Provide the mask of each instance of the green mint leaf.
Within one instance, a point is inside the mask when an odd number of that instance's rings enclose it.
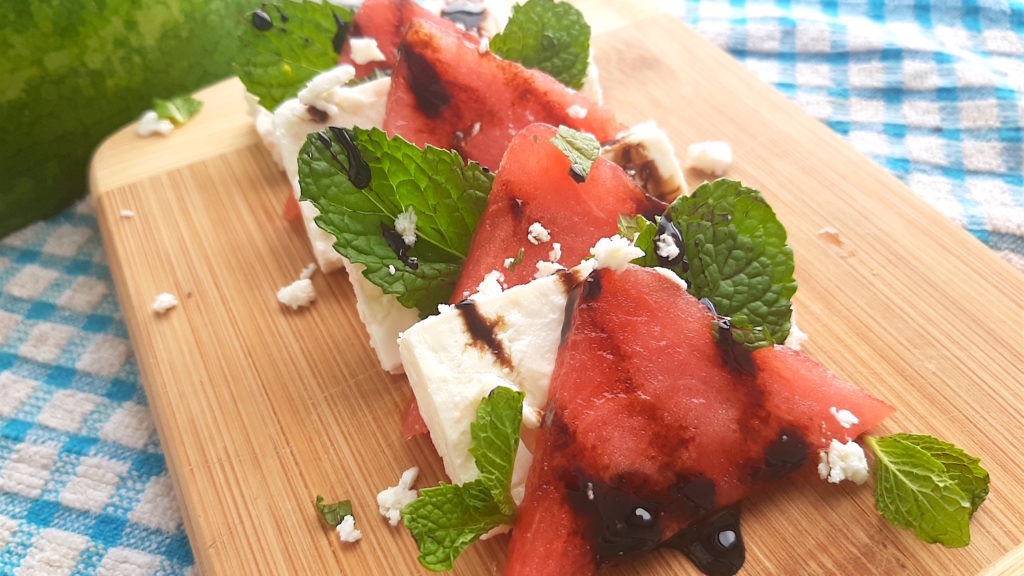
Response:
[[[719,315],[730,317],[735,327],[759,327],[759,331],[735,330],[734,336],[745,333],[743,341],[750,349],[784,341],[789,333],[792,310],[791,299],[797,288],[793,275],[794,266],[792,250],[786,243],[786,230],[758,191],[731,180],[721,179],[700,186],[691,195],[677,198],[664,213],[682,233],[689,268],[687,272],[676,271],[687,283],[689,292],[697,298],[709,298]],[[646,251],[652,246],[639,246]]]
[[[549,141],[567,156],[570,162],[571,170],[578,174],[579,181],[585,180],[590,170],[600,153],[600,145],[592,134],[582,132],[560,125],[555,136]]]
[[[282,101],[295,96],[314,75],[337,66],[338,56],[347,34],[348,26],[352,19],[352,12],[329,2],[297,1],[285,0],[281,2],[263,4],[261,8],[246,14],[241,39],[240,57],[234,64],[235,71],[250,93],[258,97],[261,105],[272,112]]]
[[[303,200],[311,200],[322,214],[315,220],[321,228],[335,236],[335,249],[352,262],[364,265],[363,275],[386,293],[394,294],[404,306],[417,309],[423,317],[436,312],[438,304],[447,302],[452,293],[468,251],[473,232],[486,204],[494,176],[474,162],[466,164],[457,153],[428,146],[423,150],[398,137],[390,139],[379,128],[345,130],[333,128],[309,136],[299,155],[299,178]],[[410,209],[416,214],[415,243],[411,246],[405,244],[395,226],[396,217]],[[350,179],[350,161],[354,156],[357,164]]]
[[[169,120],[176,125],[182,125],[201,110],[203,106],[203,102],[196,99],[190,95],[184,95],[168,99],[154,99],[153,104],[153,108],[159,118]]]
[[[334,527],[340,524],[346,516],[353,515],[351,501],[347,500],[343,500],[332,504],[325,504],[323,496],[317,495],[314,503],[315,507],[323,522],[329,526]]]
[[[409,528],[420,550],[419,562],[425,567],[434,571],[450,570],[456,557],[467,547],[488,531],[512,520],[515,508],[509,490],[520,433],[524,393],[504,387],[497,387],[478,406],[476,419],[471,425],[472,445],[470,449],[480,474],[478,478],[462,485],[441,484],[437,487],[420,490],[420,497],[402,509],[403,522]]]
[[[510,521],[511,516],[501,511],[488,486],[478,479],[461,485],[442,484],[433,488],[422,489],[418,498],[401,509],[403,521],[412,534],[420,551],[418,559],[423,566],[432,571],[451,571],[456,557],[481,536],[497,526]]]
[[[635,246],[640,248],[644,251],[644,255],[631,261],[634,264],[645,267],[655,267],[659,265],[654,243],[657,232],[657,225],[640,215],[630,216],[620,215],[617,220],[620,237],[632,239]]]
[[[965,481],[962,473],[955,471],[951,473],[944,463],[932,455],[932,450],[955,463],[965,462],[961,455],[948,450],[949,445],[934,440],[921,442],[922,436],[903,434],[895,434],[885,437],[869,437],[865,440],[875,453],[875,492],[876,506],[881,515],[893,526],[913,529],[915,536],[928,543],[940,543],[948,547],[963,547],[970,543],[969,520],[973,512],[972,497],[959,488],[961,484],[975,490],[973,481]],[[987,474],[984,489],[987,493]]]
[[[518,62],[527,67],[543,71],[571,88],[581,89],[588,65],[591,30],[580,11],[568,3],[551,0],[529,0],[523,4],[515,6],[507,25],[503,31],[490,40],[490,50],[505,59]]]
[[[901,433],[892,435],[923,450],[941,464],[950,478],[957,486],[971,501],[971,513],[976,512],[988,495],[990,479],[988,472],[980,466],[980,459],[969,454],[952,444],[927,435]]]
[[[491,391],[487,398],[479,406],[476,419],[470,426],[472,443],[470,450],[480,474],[479,479],[490,490],[502,513],[512,515],[516,507],[510,495],[510,485],[515,457],[519,441],[524,393],[504,387],[497,387]]]

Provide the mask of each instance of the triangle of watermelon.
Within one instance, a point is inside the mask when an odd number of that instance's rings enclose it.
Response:
[[[710,312],[677,283],[656,270],[631,266],[621,274],[599,269],[582,286],[569,333],[559,354],[551,384],[544,426],[539,430],[523,503],[517,512],[506,571],[506,575],[591,574],[602,564],[653,547],[710,519],[725,523],[710,535],[731,534],[720,551],[731,556],[722,568],[712,553],[703,568],[713,573],[732,574],[744,560],[737,521],[715,513],[737,503],[743,497],[814,461],[831,439],[850,440],[894,412],[891,407],[837,377],[801,353],[782,347],[760,349],[752,353],[753,375],[728,364],[714,339]],[[861,421],[846,430],[829,411],[833,407],[852,411]]]

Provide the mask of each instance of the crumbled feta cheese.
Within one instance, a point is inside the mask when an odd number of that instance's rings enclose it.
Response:
[[[596,261],[596,269],[609,268],[616,272],[622,272],[631,261],[644,256],[644,251],[633,245],[631,241],[616,234],[609,238],[601,238],[590,250]]]
[[[568,107],[566,111],[567,115],[571,118],[578,119],[584,119],[588,113],[588,109],[584,107],[577,104],[573,104]]]
[[[796,311],[794,309],[791,315],[791,323],[790,331],[784,343],[784,345],[795,350],[800,350],[802,346],[802,343],[808,340],[808,335],[799,328],[796,322]]]
[[[861,446],[852,440],[848,441],[844,444],[835,439],[832,439],[828,450],[819,452],[819,460],[818,471],[820,478],[836,485],[844,480],[849,480],[858,484],[862,484],[868,479],[869,471],[867,460],[864,452]]]
[[[657,255],[670,261],[678,257],[680,251],[678,246],[672,236],[666,233],[660,235],[655,239],[656,251]]]
[[[476,292],[478,294],[488,296],[499,294],[503,291],[503,287],[501,283],[504,279],[503,274],[496,270],[493,270],[486,274],[484,278],[477,287]]]
[[[679,285],[683,290],[687,290],[687,283],[674,272],[668,269],[660,267],[654,267],[652,269],[668,279]]]
[[[363,65],[372,62],[386,61],[386,58],[379,48],[376,40],[372,38],[360,37],[353,37],[348,39],[351,51],[350,55],[353,62],[359,65]]]
[[[277,293],[277,298],[280,303],[291,308],[292,310],[296,310],[301,307],[308,306],[314,301],[316,296],[312,282],[309,278],[297,280],[289,285],[279,289]]]
[[[390,275],[394,275],[396,273],[396,269],[394,265],[390,265],[390,263],[388,267],[389,273]]]
[[[478,45],[477,49],[479,54],[486,54],[489,50],[489,38],[485,37],[482,37]]]
[[[336,531],[341,541],[347,543],[353,543],[359,541],[362,537],[362,532],[355,528],[355,518],[351,515],[346,515],[340,524],[337,524]]]
[[[504,260],[503,264],[506,269],[511,269],[512,267],[515,263],[517,258],[515,257],[509,257]]]
[[[437,306],[438,314],[443,314],[454,308],[454,306],[449,304],[442,303]],[[404,332],[399,334],[399,341],[403,337]]]
[[[136,215],[134,211],[127,209],[124,209],[120,210],[120,216],[123,218],[134,218]]]
[[[329,116],[337,115],[339,111],[335,103],[336,97],[335,91],[340,89],[355,77],[355,69],[350,65],[340,65],[316,76],[307,83],[306,87],[299,91],[297,96],[299,103],[316,108]]]
[[[414,466],[405,471],[402,475],[397,486],[387,488],[376,495],[380,513],[391,525],[396,527],[401,518],[401,510],[408,504],[417,498],[417,491],[412,489],[419,472],[418,467]]]
[[[522,413],[522,425],[529,429],[539,429],[542,420],[543,413],[539,408],[530,406],[524,402]]]
[[[492,529],[480,536],[479,540],[484,541],[496,537],[496,536],[510,532],[512,528],[512,526],[508,524],[501,524]]]
[[[318,267],[316,263],[311,262],[300,272],[299,279],[308,279],[312,278]]]
[[[733,159],[732,149],[728,142],[722,141],[706,141],[692,144],[687,148],[687,167],[694,168],[713,175],[723,175],[732,163]]]
[[[566,268],[558,263],[541,260],[536,263],[537,270],[534,275],[533,278],[537,279],[555,274],[558,271]]]
[[[561,257],[561,244],[556,242],[552,244],[552,248],[549,252],[549,260],[552,262],[557,262]]]
[[[398,215],[395,219],[394,225],[396,231],[407,245],[413,247],[416,241],[416,232],[417,216],[413,207],[409,206],[406,210]]]
[[[532,244],[537,245],[549,241],[551,237],[549,231],[539,222],[533,222],[528,229],[528,239]]]
[[[847,409],[838,409],[834,406],[830,408],[830,412],[842,427],[848,429],[859,423],[859,418]]]
[[[155,111],[148,110],[143,113],[138,122],[137,132],[139,136],[146,137],[155,134],[168,135],[174,130],[174,126],[171,121],[164,119],[160,119]]]
[[[473,137],[480,133],[481,127],[481,121],[480,123],[479,121],[474,123],[472,127],[470,132],[469,137]]]
[[[157,295],[151,307],[153,312],[159,315],[162,315],[179,304],[179,302],[175,295],[167,292],[164,292]]]

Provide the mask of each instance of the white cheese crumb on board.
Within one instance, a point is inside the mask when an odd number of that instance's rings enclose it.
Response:
[[[315,291],[311,280],[307,278],[301,278],[287,286],[280,288],[277,293],[277,298],[280,303],[294,310],[311,305],[316,297]]]
[[[692,144],[687,148],[687,167],[696,169],[714,175],[724,175],[733,162],[733,155],[731,147],[727,141],[706,141]]]
[[[159,315],[165,314],[168,311],[178,306],[179,302],[176,296],[168,292],[164,292],[157,295],[151,307],[153,312]]]
[[[412,487],[418,477],[419,469],[414,466],[405,471],[402,475],[397,486],[389,487],[377,494],[377,500],[380,514],[387,520],[391,526],[396,526],[401,519],[401,510],[408,504],[417,498],[418,494]]]

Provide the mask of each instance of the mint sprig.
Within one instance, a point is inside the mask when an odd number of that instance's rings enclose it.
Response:
[[[241,58],[233,64],[235,71],[249,92],[258,97],[261,106],[272,111],[283,101],[294,96],[316,75],[337,65],[340,50],[347,36],[348,26],[352,19],[352,11],[326,2],[284,0],[276,3],[266,3],[260,8],[245,15],[244,28],[241,32],[239,52]]]
[[[176,126],[183,124],[200,111],[203,106],[203,102],[196,99],[190,95],[183,95],[168,99],[154,99],[153,104],[153,109],[159,118],[169,120]]]
[[[428,146],[421,149],[399,137],[390,138],[377,128],[345,130],[334,128],[309,136],[299,155],[299,177],[302,199],[312,201],[322,214],[315,220],[321,228],[335,236],[335,249],[350,261],[364,266],[363,275],[386,293],[394,294],[404,306],[417,309],[423,317],[436,312],[438,304],[447,302],[452,293],[468,251],[473,232],[486,204],[494,177],[475,162],[465,163],[457,153]],[[400,237],[396,241],[395,218],[410,208],[416,213],[416,243],[412,246],[404,246]],[[350,179],[350,164],[354,158],[355,166]],[[390,273],[389,266],[394,266],[395,274]]]
[[[794,264],[785,229],[771,208],[758,191],[733,180],[721,179],[703,184],[689,196],[681,196],[670,205],[663,217],[669,218],[682,234],[688,270],[678,266],[672,269],[687,282],[689,292],[697,298],[708,298],[721,316],[731,317],[733,325],[752,328],[738,332],[745,334],[743,342],[750,350],[784,341],[790,331],[792,310],[791,299],[797,287],[793,274]],[[654,239],[648,231],[653,224],[634,224],[631,229],[644,231],[636,245],[649,254],[655,254]]]
[[[403,522],[412,534],[420,550],[419,561],[426,568],[433,571],[451,570],[456,557],[481,536],[497,526],[511,522],[514,514],[514,505],[509,490],[516,451],[518,446],[524,393],[504,387],[496,387],[480,402],[475,422],[471,425],[472,453],[480,473],[478,479],[459,485],[442,483],[436,487],[421,490],[418,498],[402,509]]]
[[[940,543],[948,547],[964,547],[970,543],[969,519],[988,495],[989,475],[980,465],[980,460],[953,445],[930,436],[900,433],[884,437],[867,437],[866,441],[875,454],[875,492],[876,506],[880,514],[893,526],[912,529],[916,537],[928,543]]]
[[[643,249],[644,255],[630,262],[636,265],[646,267],[655,267],[659,265],[655,249],[655,240],[658,226],[640,215],[629,216],[625,215],[619,215],[617,222],[620,236],[633,240],[634,245]]]
[[[353,515],[352,505],[350,500],[343,500],[330,504],[326,503],[323,496],[317,494],[314,505],[322,520],[326,524],[331,527],[337,526],[344,520],[345,516]]]
[[[505,59],[518,62],[527,67],[543,71],[571,88],[578,89],[582,87],[589,60],[591,30],[580,11],[569,3],[550,0],[529,0],[523,4],[515,6],[505,29],[489,41],[490,50]]]
[[[566,155],[570,162],[570,170],[574,178],[583,181],[587,177],[593,164],[597,159],[600,153],[601,146],[593,135],[585,132],[581,132],[565,126],[560,125],[557,130],[556,135],[549,140],[553,145]]]

